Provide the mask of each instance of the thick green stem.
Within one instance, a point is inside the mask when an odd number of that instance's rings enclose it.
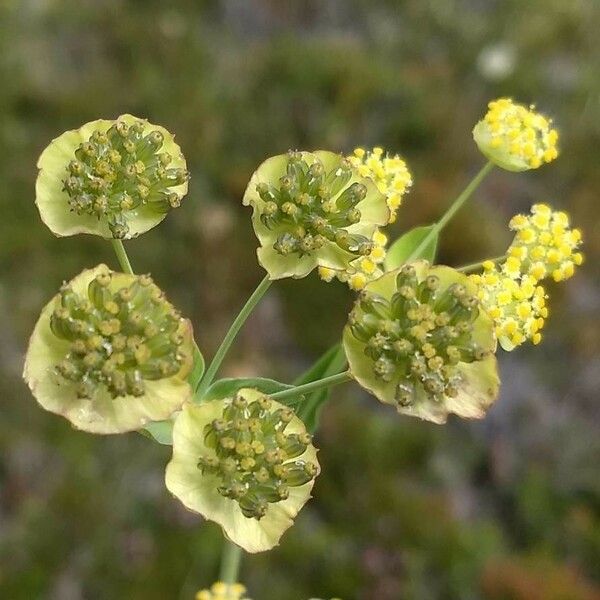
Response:
[[[428,234],[408,257],[406,263],[419,257],[421,253],[427,246],[432,239],[439,234],[439,233],[451,219],[454,215],[470,197],[493,168],[494,164],[488,161],[459,196],[455,200],[446,212],[432,228]]]
[[[348,370],[343,372],[324,378],[275,393],[270,395],[274,399],[279,400],[295,396],[306,393],[313,392],[317,390],[334,386],[351,380],[352,378]]]
[[[242,557],[242,549],[235,544],[227,540],[224,540],[219,577],[219,580],[229,585],[231,585],[238,582],[238,577],[241,559]]]
[[[266,276],[257,287],[237,316],[230,327],[210,364],[207,369],[200,383],[197,393],[197,398],[202,398],[204,394],[213,381],[217,372],[233,342],[237,334],[255,307],[271,285],[272,281]]]
[[[124,247],[123,242],[119,239],[112,239],[112,244],[121,268],[124,273],[130,274],[134,274],[128,257]]]
[[[497,264],[505,260],[509,255],[505,254],[494,258],[487,259],[484,261],[479,262],[470,264],[455,269],[461,272],[466,273],[478,270],[482,267],[484,263],[490,261]]]

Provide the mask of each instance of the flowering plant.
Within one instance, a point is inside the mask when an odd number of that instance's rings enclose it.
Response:
[[[378,148],[356,150],[348,156],[328,151],[294,151],[267,159],[250,178],[242,203],[252,208],[252,224],[258,240],[257,259],[267,273],[234,320],[207,369],[188,322],[168,301],[149,275],[135,275],[122,242],[156,226],[187,192],[189,178],[184,157],[168,130],[131,115],[93,122],[59,136],[41,153],[35,199],[43,220],[56,235],[95,234],[111,240],[122,272],[100,265],[76,275],[43,309],[31,336],[23,376],[41,407],[67,418],[77,428],[99,435],[137,431],[173,449],[165,474],[166,489],[187,508],[222,527],[226,542],[219,582],[197,593],[197,600],[246,598],[246,588],[237,582],[242,549],[254,554],[275,547],[309,498],[320,469],[313,437],[319,426],[319,411],[333,386],[352,380],[401,414],[441,424],[452,414],[468,419],[481,419],[497,398],[500,385],[496,355],[499,346],[508,352],[528,341],[538,345],[549,313],[545,280],[568,280],[583,261],[581,232],[571,227],[567,214],[540,203],[509,221],[515,238],[503,255],[458,268],[436,264],[437,241],[441,231],[495,166],[514,172],[535,169],[556,159],[558,134],[546,117],[507,98],[490,102],[488,114],[472,130],[475,142],[488,161],[436,223],[409,230],[390,245],[384,227],[398,219],[400,206],[413,181],[404,159]],[[357,295],[340,340],[291,385],[260,377],[217,380],[218,370],[246,319],[275,279],[307,277],[315,269],[324,282],[345,281]]]

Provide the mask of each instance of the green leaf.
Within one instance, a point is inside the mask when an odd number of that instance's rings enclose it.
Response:
[[[407,260],[413,252],[430,233],[436,225],[416,227],[404,234],[392,244],[387,253],[384,264],[386,271],[390,271],[401,267]],[[432,264],[437,250],[438,236],[437,234],[430,239],[425,247],[414,257],[410,260],[423,259],[427,260]]]
[[[205,369],[205,362],[203,356],[200,351],[196,343],[194,342],[193,364],[193,368],[188,377],[188,381],[190,385],[194,391],[196,390],[204,373]]]
[[[337,354],[341,348],[341,344],[337,343],[329,349],[306,371],[294,381],[294,386],[304,385],[305,384],[323,378],[325,372],[329,367],[332,360]]]
[[[295,385],[299,385],[327,377],[341,372],[345,368],[347,361],[343,350],[340,343],[338,343],[327,351],[317,362],[295,381]],[[331,389],[322,389],[317,391],[307,394],[304,402],[302,403],[298,412],[298,416],[304,423],[309,431],[313,432],[317,429],[321,410],[323,406],[329,399],[331,395]]]
[[[250,388],[257,389],[266,394],[271,394],[295,387],[272,379],[264,378],[226,378],[214,382],[208,389],[202,398],[195,397],[193,402],[200,403],[232,396],[239,390],[243,388]],[[298,396],[282,401],[282,403],[293,407],[303,401],[303,396]]]
[[[176,414],[168,420],[149,423],[139,432],[143,435],[150,438],[163,445],[172,445],[172,437],[173,427]]]

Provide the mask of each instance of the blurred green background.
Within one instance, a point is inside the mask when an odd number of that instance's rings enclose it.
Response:
[[[587,262],[568,284],[550,287],[552,313],[543,345],[501,355],[502,396],[484,421],[470,424],[453,419],[444,427],[400,417],[350,385],[336,390],[317,438],[323,469],[314,497],[276,551],[244,560],[242,577],[256,600],[303,600],[311,596],[366,600],[597,600],[600,596],[600,502],[598,396],[600,385],[599,279],[600,5],[597,0],[178,0],[1,0],[0,5],[0,461],[0,598],[8,600],[187,600],[216,578],[221,536],[218,528],[185,511],[163,488],[163,471],[170,452],[137,434],[98,438],[74,431],[65,420],[40,410],[20,378],[26,341],[41,308],[64,280],[101,261],[117,267],[110,245],[95,237],[57,239],[42,225],[34,204],[35,159],[50,139],[89,120],[131,112],[175,131],[193,175],[188,199],[157,228],[127,245],[135,270],[151,273],[178,307],[194,320],[199,346],[210,357],[233,316],[263,274],[253,258],[256,242],[240,198],[253,169],[265,158],[292,148],[349,151],[356,145],[381,145],[406,157],[416,180],[391,234],[434,220],[482,163],[469,133],[490,98],[508,94],[553,115],[561,132],[562,157],[552,165],[524,175],[495,171],[444,233],[439,260],[455,266],[502,253],[510,239],[508,217],[540,200],[568,210],[585,235]],[[289,381],[338,338],[352,296],[342,284],[325,284],[315,277],[276,284],[246,326],[224,371],[229,375],[259,374]]]

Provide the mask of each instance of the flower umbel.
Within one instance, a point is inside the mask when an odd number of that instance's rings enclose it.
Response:
[[[475,294],[477,290],[467,277],[448,267],[431,267],[423,260],[388,273],[368,285],[358,298],[344,333],[344,345],[352,374],[358,382],[384,402],[395,405],[399,412],[440,423],[444,423],[449,412],[468,418],[480,418],[496,397],[498,385],[494,352],[495,346],[492,320],[480,308]]]
[[[191,396],[191,390],[185,379],[192,366],[192,344],[191,325],[165,300],[164,295],[148,276],[136,276],[112,272],[103,264],[94,269],[85,271],[62,287],[58,295],[45,307],[33,333],[27,354],[24,375],[34,395],[44,408],[65,416],[78,428],[95,433],[115,433],[138,429],[148,422],[167,418]]]
[[[413,184],[412,176],[404,160],[397,154],[392,156],[385,153],[381,147],[376,147],[367,152],[364,148],[356,148],[352,155],[348,156],[348,160],[361,176],[370,178],[375,182],[380,192],[385,195],[391,215],[389,222],[394,223],[403,198]]]
[[[187,191],[188,174],[185,161],[172,135],[165,129],[129,115],[123,115],[114,121],[102,120],[87,123],[78,130],[68,131],[57,138],[44,150],[38,162],[39,173],[36,185],[36,201],[43,220],[56,235],[71,235],[81,232],[116,238],[130,238],[146,231],[160,222],[171,208],[178,207]]]
[[[536,345],[540,343],[542,336],[541,331],[548,316],[548,310],[546,306],[546,294],[544,289],[531,275],[509,275],[505,266],[499,267],[489,260],[483,264],[484,273],[471,275],[470,279],[479,287],[478,296],[482,304],[494,321],[496,335],[500,344],[504,350],[510,351],[528,340]]]
[[[534,110],[534,106],[527,107],[516,103],[510,98],[501,98],[488,104],[489,110],[483,119],[477,123],[473,131],[475,141],[482,153],[491,161],[502,168],[511,171],[523,171],[536,168],[557,158],[558,154],[557,144],[559,132],[551,127],[551,120]]]
[[[265,551],[276,545],[284,531],[292,524],[292,520],[308,499],[319,467],[311,437],[293,411],[254,389],[241,389],[234,397],[187,406],[176,419],[173,436],[173,459],[167,468],[166,487],[189,508],[220,524],[232,541],[250,552]]]
[[[288,277],[304,277],[317,266],[338,270],[345,270],[353,260],[370,254],[373,248],[372,236],[377,228],[389,222],[389,212],[385,199],[371,180],[357,175],[347,160],[331,152],[317,151],[312,153],[306,152],[293,152],[271,158],[264,162],[253,175],[245,193],[243,203],[253,207],[253,226],[262,246],[257,251],[259,261],[273,279]]]
[[[246,596],[246,590],[245,586],[239,583],[235,583],[229,585],[223,582],[216,582],[211,586],[210,590],[202,590],[197,593],[194,600],[252,600]]]
[[[523,273],[527,273],[539,281],[550,276],[557,282],[568,279],[574,274],[575,268],[583,263],[583,254],[578,251],[582,241],[581,230],[570,228],[569,216],[564,211],[555,211],[547,205],[539,203],[532,206],[530,215],[519,214],[512,218],[509,225],[512,230],[516,232],[514,240],[509,248],[508,253],[514,261],[520,261],[519,269]]]

